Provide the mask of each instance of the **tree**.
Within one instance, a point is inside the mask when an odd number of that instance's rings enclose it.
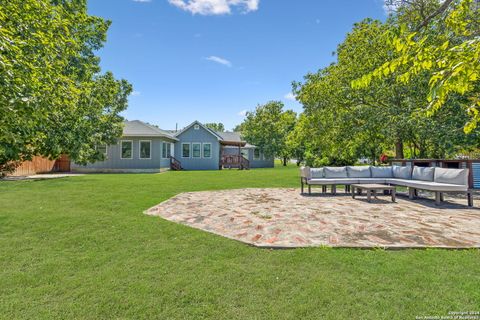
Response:
[[[225,130],[225,128],[223,124],[221,123],[206,123],[205,126],[215,131],[220,132],[224,132]]]
[[[263,153],[268,156],[273,156],[282,158],[285,167],[291,154],[286,142],[288,134],[294,129],[296,118],[296,113],[290,110],[283,111],[284,106],[282,102],[278,101],[272,101],[263,105],[259,105],[253,112],[248,112],[244,121],[241,126],[243,138],[248,142],[260,148]]]
[[[304,113],[295,129],[295,135],[304,145],[296,146],[297,150],[303,148],[306,162],[310,165],[322,165],[331,164],[342,165],[354,163],[358,158],[367,157],[374,164],[383,152],[401,159],[407,154],[411,157],[424,157],[451,156],[460,150],[478,146],[477,134],[467,138],[461,129],[468,119],[457,107],[461,100],[450,99],[449,104],[445,106],[446,114],[441,116],[428,117],[423,110],[428,105],[427,96],[429,89],[430,72],[426,70],[412,77],[408,83],[397,81],[397,77],[407,70],[407,66],[399,66],[394,70],[384,74],[376,81],[371,81],[368,86],[352,86],[362,75],[377,71],[385,62],[399,56],[394,44],[388,40],[389,32],[396,27],[399,20],[410,21],[411,26],[418,25],[421,15],[408,12],[403,8],[397,10],[406,16],[393,16],[385,23],[368,19],[356,24],[337,49],[337,62],[315,73],[307,74],[303,83],[294,83],[294,91],[298,99],[304,105]],[[439,6],[427,6],[435,13]]]
[[[36,154],[56,159],[61,153],[67,153],[75,162],[84,163],[103,159],[103,155],[95,150],[95,145],[115,143],[116,137],[121,136],[123,118],[118,114],[127,107],[127,98],[131,91],[131,86],[124,80],[116,80],[111,73],[100,74],[99,60],[94,53],[103,46],[110,22],[87,14],[86,1],[82,0],[11,0],[2,3],[0,7],[0,108],[0,173],[15,163],[30,159]]]
[[[436,0],[436,9],[427,15],[421,22],[414,26],[404,23],[399,24],[396,29],[389,33],[389,40],[395,47],[397,53],[396,58],[389,59],[382,65],[372,72],[367,73],[352,83],[353,87],[364,88],[371,85],[377,80],[387,77],[396,72],[401,68],[406,69],[396,77],[398,82],[408,84],[420,74],[429,72],[429,90],[427,98],[428,102],[426,110],[428,115],[432,115],[450,103],[450,98],[463,97],[463,101],[457,100],[457,108],[463,109],[470,117],[464,128],[465,132],[470,133],[476,128],[480,119],[480,61],[479,57],[480,45],[480,2],[472,0],[447,0],[442,2]],[[407,9],[409,4],[403,4]]]
[[[232,130],[234,132],[242,132],[242,124],[238,124],[240,125],[236,125]]]

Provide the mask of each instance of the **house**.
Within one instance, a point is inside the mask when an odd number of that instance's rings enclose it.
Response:
[[[103,146],[98,146],[99,150],[105,154],[106,160],[84,165],[72,163],[72,171],[77,172],[159,172],[171,169],[177,170],[181,169],[190,170],[218,170],[224,168],[238,168],[243,169],[271,167],[275,166],[273,157],[265,157],[260,149],[248,144],[242,140],[239,133],[231,132],[217,132],[196,121],[178,132],[162,130],[157,127],[137,120],[125,122],[122,136],[115,145]]]

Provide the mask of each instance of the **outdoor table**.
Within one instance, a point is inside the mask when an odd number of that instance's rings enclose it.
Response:
[[[391,194],[392,203],[396,201],[396,188],[395,186],[380,184],[352,184],[351,187],[352,198],[355,199],[356,194],[357,190],[361,192],[361,191],[365,190],[367,194],[367,202],[371,202],[372,193],[375,198],[376,198],[377,191],[386,192],[384,191],[389,191]]]

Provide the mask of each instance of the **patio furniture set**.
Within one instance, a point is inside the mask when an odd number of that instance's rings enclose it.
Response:
[[[361,191],[366,191],[367,195],[367,200],[371,202],[371,195],[376,196],[376,191],[382,191],[391,194],[393,202],[395,201],[396,191],[396,186],[407,187],[409,192],[409,198],[414,199],[418,194],[418,190],[423,190],[430,191],[435,193],[435,202],[438,206],[443,200],[443,194],[451,192],[458,193],[464,193],[467,197],[468,206],[473,206],[472,190],[470,190],[468,181],[469,173],[469,169],[455,169],[435,167],[420,167],[394,166],[360,166],[326,167],[317,168],[301,167],[301,192],[304,193],[304,186],[308,185],[308,194],[311,194],[311,189],[312,185],[322,186],[322,192],[327,192],[327,186],[330,186],[332,194],[336,194],[336,185],[345,185],[345,192],[351,192],[354,199],[357,192],[361,195]]]

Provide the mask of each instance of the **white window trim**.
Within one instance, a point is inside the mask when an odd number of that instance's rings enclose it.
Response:
[[[185,158],[191,158],[192,153],[191,150],[192,152],[191,148],[191,144],[189,143],[181,143],[181,158],[187,159]],[[187,157],[184,156],[183,149],[184,151],[183,146],[185,145],[189,145],[189,156]]]
[[[151,160],[152,152],[152,141],[150,140],[139,140],[139,145],[138,149],[139,159],[142,160]],[[147,158],[142,158],[141,155],[141,146],[142,142],[148,142],[149,144],[149,150],[150,148],[149,157]]]
[[[191,158],[196,159],[201,159],[203,154],[202,149],[202,143],[200,142],[192,142],[191,145]],[[199,156],[197,157],[194,156],[193,149],[193,145],[199,145],[200,147],[199,152]]]
[[[199,130],[200,129],[200,125],[199,124],[195,124],[194,126],[194,130]]]
[[[212,157],[212,143],[202,143],[201,150],[201,156],[205,159],[211,159]],[[210,155],[209,157],[205,157],[204,152],[204,145],[210,145]]]
[[[253,160],[261,160],[262,152],[261,153],[260,149],[256,148],[253,151]],[[258,150],[258,157],[255,156],[255,151]]]
[[[172,145],[174,144],[168,142],[162,141],[161,154],[161,158],[163,159],[167,159],[170,157],[164,157],[163,153],[164,147],[164,145],[170,145],[170,156],[174,155],[173,154],[173,149]]]
[[[133,152],[134,154],[133,145],[133,140],[121,140],[120,143],[120,159],[125,160],[129,160],[133,159]],[[123,155],[122,151],[123,143],[125,142],[129,142],[131,145],[131,156],[128,158],[124,158]]]

